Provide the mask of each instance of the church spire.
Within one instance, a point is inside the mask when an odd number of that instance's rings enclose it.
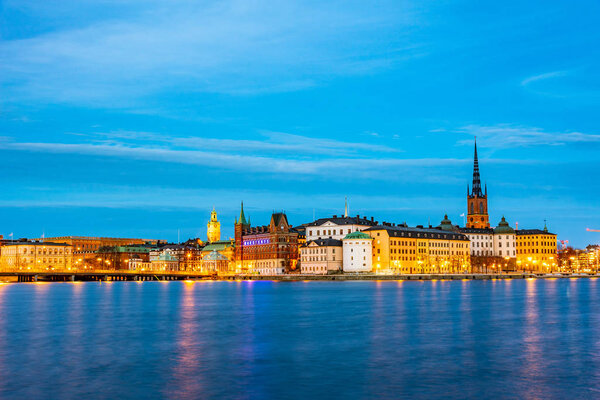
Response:
[[[472,191],[471,195],[481,197],[483,196],[481,185],[479,169],[477,149],[476,139],[475,138],[474,155],[473,180]]]
[[[349,214],[348,205],[347,197],[345,197],[345,210],[344,217],[347,218]]]
[[[248,221],[247,221],[244,213],[243,202],[242,200],[241,205],[241,209],[239,219],[237,222],[238,224],[245,225],[249,225]]]

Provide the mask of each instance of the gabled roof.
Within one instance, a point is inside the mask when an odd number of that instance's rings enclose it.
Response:
[[[287,219],[287,217],[285,213],[273,213],[271,219],[275,227],[280,227],[278,226],[284,225],[289,226]]]

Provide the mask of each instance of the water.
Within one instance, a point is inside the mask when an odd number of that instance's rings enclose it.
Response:
[[[239,398],[307,399],[352,398],[600,398],[600,281],[593,279],[547,280],[394,282],[164,282],[62,283],[12,284],[0,286],[0,398],[29,399],[60,398],[110,399],[141,398]]]

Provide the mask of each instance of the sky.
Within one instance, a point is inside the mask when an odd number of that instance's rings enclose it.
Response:
[[[523,1],[486,2],[466,1],[234,1],[0,0],[0,233],[13,238],[68,235],[139,237],[172,240],[206,236],[206,224],[214,206],[222,223],[222,238],[231,237],[241,200],[253,224],[268,224],[272,211],[284,211],[293,226],[342,212],[347,195],[351,215],[365,215],[382,221],[437,225],[445,215],[461,226],[466,206],[466,191],[472,177],[473,142],[477,136],[482,181],[488,185],[490,221],[495,226],[502,216],[521,229],[545,227],[577,248],[600,241],[600,234],[585,229],[600,229],[600,49],[599,2]]]

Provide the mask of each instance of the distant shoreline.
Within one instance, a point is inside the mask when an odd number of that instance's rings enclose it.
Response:
[[[519,279],[553,279],[576,278],[600,278],[600,274],[567,274],[563,273],[549,274],[514,273],[516,274],[407,274],[389,275],[367,274],[350,274],[328,275],[299,275],[295,274],[264,276],[258,275],[242,275],[227,277],[222,277],[216,280],[225,280],[276,281],[380,281],[384,280],[393,281],[424,281],[447,280],[474,280]]]
[[[0,284],[36,282],[76,282],[94,281],[98,282],[105,281],[135,281],[139,282],[148,281],[230,281],[268,281],[287,282],[310,281],[435,281],[439,280],[450,281],[468,280],[472,281],[481,280],[539,279],[600,278],[600,274],[572,273],[539,274],[523,273],[497,274],[402,274],[390,275],[368,274],[350,274],[310,275],[289,274],[281,275],[252,275],[210,276],[194,276],[180,273],[176,276],[170,275],[147,275],[143,277],[128,273],[122,274],[113,272],[101,274],[54,274],[42,275],[32,274],[29,279],[36,275],[36,279],[21,280],[16,276],[11,276],[7,274],[0,274]]]

